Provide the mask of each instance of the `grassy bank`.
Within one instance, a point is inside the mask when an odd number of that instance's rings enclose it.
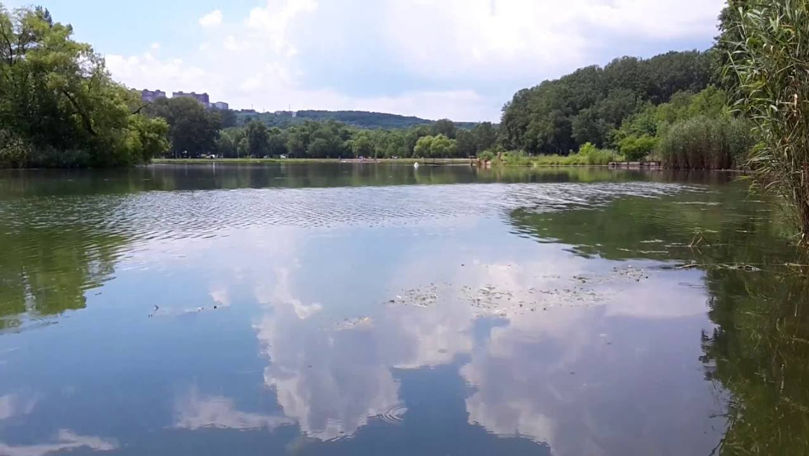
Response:
[[[481,154],[483,159],[489,159],[493,165],[512,166],[541,167],[568,166],[605,166],[612,162],[622,162],[626,159],[614,151],[605,149],[599,149],[589,143],[585,143],[577,153],[572,153],[568,155],[559,155],[555,154],[547,155],[529,155],[521,151],[513,151],[505,152],[496,157],[493,153],[487,153]]]
[[[355,163],[364,164],[383,163],[412,164],[416,162],[430,164],[469,164],[471,160],[464,158],[406,158],[394,159],[386,158],[361,160],[357,159],[338,159],[316,158],[289,158],[285,159],[275,158],[218,158],[214,159],[196,158],[186,158],[180,159],[166,158],[152,159],[152,164],[209,164],[213,163],[226,164],[302,164],[325,163]]]

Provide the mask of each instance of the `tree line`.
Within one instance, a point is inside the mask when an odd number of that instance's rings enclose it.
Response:
[[[412,116],[407,116],[395,114],[364,111],[336,111],[314,110],[285,111],[267,112],[258,112],[251,110],[241,110],[235,113],[238,125],[245,125],[251,121],[256,120],[270,127],[285,128],[297,124],[301,124],[307,121],[323,121],[334,120],[353,127],[369,129],[403,129],[423,125],[432,125],[435,121]],[[460,122],[456,124],[459,128],[470,129],[478,122]]]
[[[414,157],[469,157],[497,146],[497,127],[488,121],[476,124],[470,129],[459,128],[452,120],[442,119],[427,125],[419,125],[404,129],[366,129],[350,126],[334,120],[317,121],[309,120],[283,127],[271,126],[257,119],[250,120],[245,126],[235,126],[233,111],[207,109],[195,100],[186,98],[158,99],[144,107],[144,112],[153,117],[165,119],[168,125],[168,137],[170,145],[163,156],[175,158],[196,157],[213,155],[226,158],[263,157],[318,158],[338,158],[361,157],[371,158]]]

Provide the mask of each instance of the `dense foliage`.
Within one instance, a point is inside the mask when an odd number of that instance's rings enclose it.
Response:
[[[616,59],[604,68],[586,67],[555,81],[547,81],[536,87],[519,91],[511,102],[504,107],[500,132],[503,147],[542,156],[530,162],[534,164],[580,163],[580,157],[564,160],[560,158],[588,144],[598,148],[610,148],[626,161],[659,160],[667,167],[695,169],[737,168],[743,166],[754,142],[747,122],[738,118],[730,108],[726,91],[714,84],[718,74],[716,51],[705,52],[671,52],[646,60],[631,58]]]
[[[592,66],[580,69],[557,80],[547,81],[533,88],[520,90],[504,108],[501,124],[503,147],[522,150],[532,154],[566,154],[588,142],[600,147],[611,144],[611,132],[620,126],[624,120],[647,106],[669,101],[673,95],[681,91],[698,92],[707,87],[711,81],[713,72],[712,59],[709,53],[694,52],[671,52],[647,60],[630,57],[616,59],[603,68]]]
[[[613,132],[613,139],[621,153],[629,160],[638,160],[650,153],[662,161],[665,166],[672,168],[701,169],[727,169],[742,166],[752,145],[752,141],[748,123],[733,116],[728,105],[726,93],[713,85],[698,93],[680,92],[673,95],[669,102],[655,106],[651,105],[625,120],[619,129]]]
[[[181,157],[200,154],[211,154],[217,152],[217,139],[222,122],[219,112],[215,110],[206,109],[202,104],[191,98],[178,97],[159,99],[145,106],[143,111],[154,117],[165,119],[169,126],[168,135],[171,144],[170,151],[172,157]]]
[[[761,184],[774,190],[790,202],[796,211],[804,243],[809,243],[809,70],[809,4],[804,0],[775,0],[756,2],[735,0],[723,15],[721,45],[727,50],[726,71],[727,78],[733,81],[732,88],[741,110],[753,123],[755,135],[759,142],[750,159],[750,164]]]
[[[71,26],[54,22],[47,10],[40,8],[9,11],[0,3],[0,167],[51,166],[117,166],[144,162],[167,150],[166,121],[138,114],[139,97],[111,80],[101,57],[95,53],[90,45],[73,41]]]

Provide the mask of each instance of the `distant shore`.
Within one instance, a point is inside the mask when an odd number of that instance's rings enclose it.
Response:
[[[363,159],[307,158],[217,158],[212,159],[204,158],[158,158],[151,161],[152,164],[207,164],[211,163],[228,164],[301,164],[324,163],[339,163],[362,164],[385,163],[410,164],[417,162],[424,164],[441,164],[445,165],[452,164],[470,164],[471,160],[467,158],[396,158]]]

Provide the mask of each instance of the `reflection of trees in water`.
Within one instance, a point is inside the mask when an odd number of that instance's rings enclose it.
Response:
[[[695,263],[706,270],[706,284],[711,296],[709,317],[717,326],[711,334],[702,334],[707,378],[718,382],[729,394],[726,434],[717,449],[720,454],[809,454],[809,297],[809,272],[786,265],[807,263],[805,257],[780,236],[785,226],[770,205],[751,200],[740,186],[738,191],[731,190],[714,193],[685,193],[661,200],[628,198],[616,201],[604,208],[545,214],[515,211],[511,219],[519,231],[542,240],[551,239],[572,245],[575,251],[583,255],[597,255],[612,259],[653,259]],[[706,239],[698,246],[691,245],[696,234]]]
[[[100,286],[102,282],[111,276],[119,249],[127,241],[124,236],[105,232],[92,226],[59,226],[40,228],[24,223],[12,226],[0,224],[0,245],[4,246],[0,261],[0,330],[21,325],[21,315],[27,313],[32,316],[57,314],[66,310],[85,308],[85,290]]]
[[[809,294],[809,282],[805,273],[789,272],[761,274],[737,271],[722,271],[708,275],[712,296],[710,317],[718,326],[712,333],[704,336],[705,362],[711,364],[707,375],[725,387],[731,394],[727,415],[728,427],[720,448],[722,454],[807,454],[809,450]]]
[[[250,188],[286,188],[449,184],[464,183],[535,183],[586,182],[676,181],[680,175],[584,167],[554,167],[550,168],[502,167],[479,169],[466,164],[438,165],[425,164],[416,170],[409,164],[373,163],[325,163],[225,164],[212,162],[200,164],[158,165],[125,169],[101,170],[47,170],[29,171],[3,170],[0,174],[0,199],[24,196],[119,194],[147,191],[204,190]],[[687,179],[705,179],[716,174],[694,176],[687,175]]]

